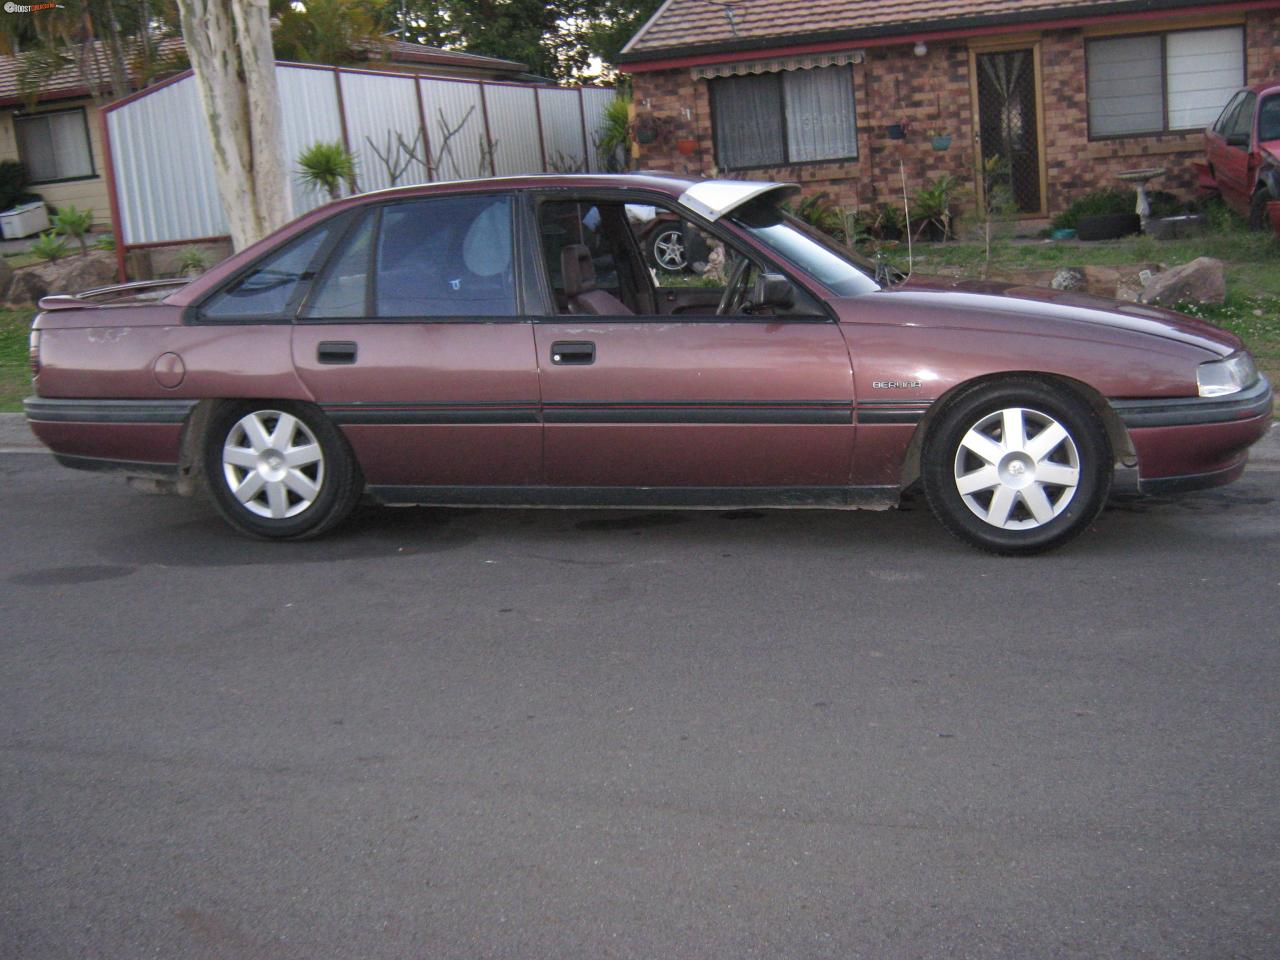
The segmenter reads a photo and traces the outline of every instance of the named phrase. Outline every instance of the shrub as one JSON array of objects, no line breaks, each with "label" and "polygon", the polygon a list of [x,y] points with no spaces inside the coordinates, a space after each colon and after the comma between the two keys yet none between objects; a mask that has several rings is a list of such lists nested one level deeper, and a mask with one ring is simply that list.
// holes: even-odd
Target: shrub
[{"label": "shrub", "polygon": [[597,142],[597,148],[601,159],[607,171],[616,172],[627,169],[631,161],[631,133],[630,100],[621,96],[617,96],[609,102],[604,111],[604,126]]},{"label": "shrub", "polygon": [[103,234],[96,238],[93,245],[95,250],[112,252],[116,249],[115,239],[112,234]]},{"label": "shrub", "polygon": [[916,226],[915,237],[919,238],[927,231],[932,237],[946,241],[952,236],[952,223],[953,217],[952,204],[959,185],[955,177],[948,175],[943,175],[927,181],[925,186],[918,190],[911,201],[911,213],[913,222]]},{"label": "shrub", "polygon": [[356,158],[338,141],[330,142],[319,141],[304,149],[296,161],[300,168],[299,179],[310,187],[327,192],[331,200],[339,199],[341,186],[345,183],[355,192]]},{"label": "shrub", "polygon": [[76,240],[79,244],[82,256],[87,256],[88,248],[85,237],[92,225],[93,219],[93,210],[81,210],[71,205],[58,209],[51,220],[54,230],[58,233]]},{"label": "shrub", "polygon": [[1053,219],[1052,224],[1053,229],[1076,229],[1081,218],[1085,217],[1133,213],[1136,208],[1136,192],[1129,188],[1105,188],[1088,193],[1075,201]]},{"label": "shrub", "polygon": [[207,270],[207,264],[204,256],[198,247],[190,246],[181,250],[176,261],[179,275],[197,275]]},{"label": "shrub", "polygon": [[792,209],[793,214],[809,225],[841,242],[846,242],[847,232],[844,213],[840,207],[836,205],[829,193],[823,191],[803,198]]},{"label": "shrub", "polygon": [[57,235],[55,231],[50,230],[40,235],[37,240],[33,242],[30,248],[30,253],[50,262],[55,262],[60,258],[66,255],[68,251],[66,241]]}]

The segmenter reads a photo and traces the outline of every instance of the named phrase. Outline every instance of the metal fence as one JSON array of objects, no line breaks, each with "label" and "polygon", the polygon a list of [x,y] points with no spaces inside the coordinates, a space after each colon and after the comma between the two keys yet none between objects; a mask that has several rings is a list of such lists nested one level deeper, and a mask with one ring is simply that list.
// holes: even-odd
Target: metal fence
[{"label": "metal fence", "polygon": [[[296,159],[305,148],[319,141],[342,141],[356,158],[360,191],[434,181],[545,172],[598,171],[603,167],[598,142],[605,109],[615,93],[607,88],[568,88],[443,78],[281,63],[276,68],[282,107],[286,155],[292,160],[291,196],[295,216],[319,206],[329,198],[299,180]],[[133,248],[172,245],[225,237],[228,230],[214,180],[210,142],[195,81],[189,73],[104,107],[109,184],[119,254]]]}]

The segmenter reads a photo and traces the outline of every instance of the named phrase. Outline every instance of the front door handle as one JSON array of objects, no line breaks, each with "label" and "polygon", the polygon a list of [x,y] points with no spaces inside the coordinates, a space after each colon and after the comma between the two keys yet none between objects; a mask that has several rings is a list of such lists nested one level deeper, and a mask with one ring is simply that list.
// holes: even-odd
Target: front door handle
[{"label": "front door handle", "polygon": [[595,343],[586,341],[558,341],[551,344],[551,360],[553,364],[562,365],[588,365],[593,363],[595,359]]},{"label": "front door handle", "polygon": [[352,364],[356,362],[357,356],[357,343],[350,341],[323,341],[318,344],[317,353],[317,361],[322,364]]}]

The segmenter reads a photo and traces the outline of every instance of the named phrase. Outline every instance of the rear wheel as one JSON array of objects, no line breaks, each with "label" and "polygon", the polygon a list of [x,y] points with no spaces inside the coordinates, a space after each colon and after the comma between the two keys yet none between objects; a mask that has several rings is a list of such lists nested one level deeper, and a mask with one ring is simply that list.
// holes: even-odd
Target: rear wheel
[{"label": "rear wheel", "polygon": [[253,536],[275,539],[302,539],[317,536],[341,522],[357,503],[364,484],[344,438],[327,418],[309,406],[280,402],[259,402],[224,405],[211,419],[205,441],[204,468],[216,509],[232,526]]},{"label": "rear wheel", "polygon": [[982,549],[1000,554],[1029,554],[1051,549],[1078,535],[1100,512],[1110,487],[1114,461],[1102,422],[1095,411],[1076,394],[1028,378],[983,385],[953,400],[929,434],[923,451],[922,480],[930,506],[941,523],[958,537]]}]

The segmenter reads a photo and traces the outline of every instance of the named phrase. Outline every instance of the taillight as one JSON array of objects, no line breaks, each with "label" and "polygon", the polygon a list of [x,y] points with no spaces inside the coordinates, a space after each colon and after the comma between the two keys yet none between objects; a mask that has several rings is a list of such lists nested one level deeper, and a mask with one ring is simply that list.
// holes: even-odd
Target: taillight
[{"label": "taillight", "polygon": [[40,372],[40,330],[33,328],[30,333],[29,348],[29,359],[32,376],[33,378],[38,376]]}]

